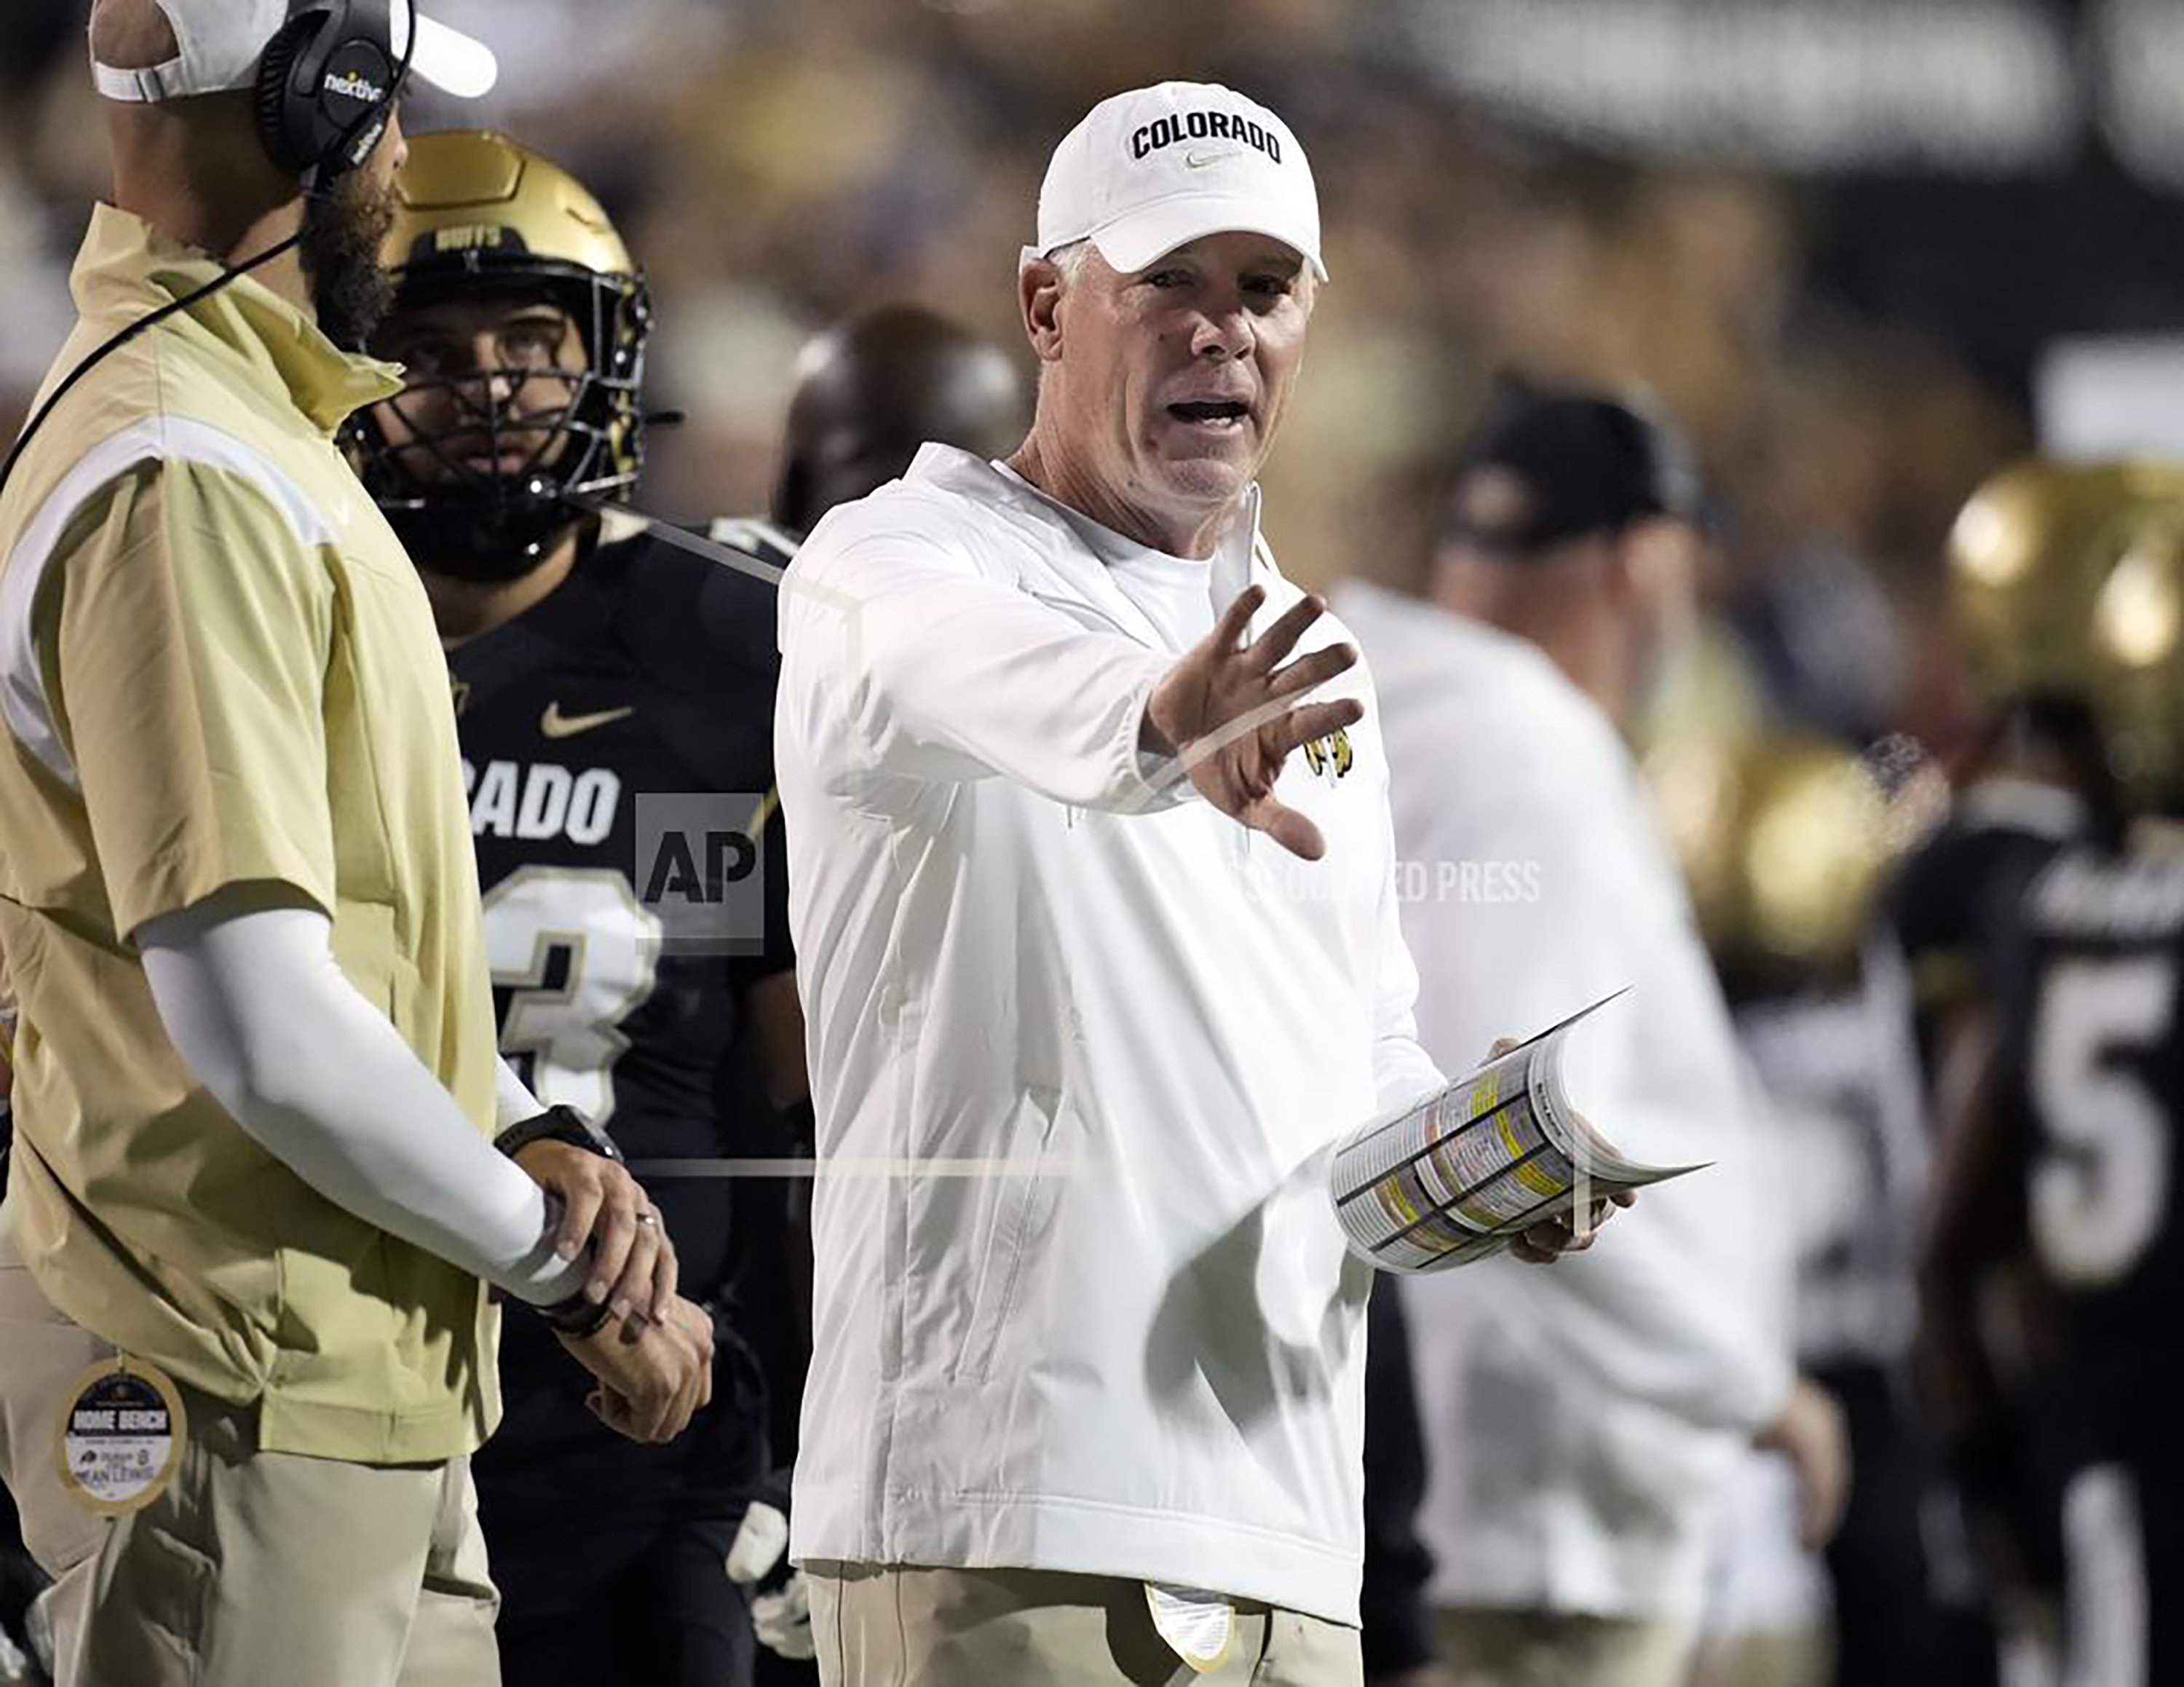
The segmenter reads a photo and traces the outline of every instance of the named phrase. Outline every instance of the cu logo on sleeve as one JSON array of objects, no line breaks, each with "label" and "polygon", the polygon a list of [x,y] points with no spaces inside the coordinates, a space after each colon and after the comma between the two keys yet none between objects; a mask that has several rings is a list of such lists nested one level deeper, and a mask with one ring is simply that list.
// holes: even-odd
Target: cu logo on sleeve
[{"label": "cu logo on sleeve", "polygon": [[761,841],[772,803],[769,793],[640,793],[636,805],[636,857],[630,873],[641,902],[660,921],[661,949],[668,954],[748,955],[765,951],[767,863]]}]

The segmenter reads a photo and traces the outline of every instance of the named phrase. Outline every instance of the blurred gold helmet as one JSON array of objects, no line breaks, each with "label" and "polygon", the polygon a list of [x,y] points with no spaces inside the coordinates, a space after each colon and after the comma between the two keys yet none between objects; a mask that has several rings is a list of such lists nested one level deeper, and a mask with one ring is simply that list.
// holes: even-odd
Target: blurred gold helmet
[{"label": "blurred gold helmet", "polygon": [[1990,707],[2041,698],[2082,699],[2087,685],[2086,632],[2092,602],[2115,555],[2109,540],[2118,520],[2131,510],[2184,495],[2184,469],[2150,461],[2117,461],[2078,465],[2033,458],[2005,467],[1979,487],[1958,515],[1947,543],[1947,559],[1953,617],[1975,685]]},{"label": "blurred gold helmet", "polygon": [[1886,792],[1867,763],[1839,743],[1817,735],[1776,730],[1736,742],[1660,746],[1646,764],[1669,833],[1685,873],[1702,934],[1724,972],[1746,977],[1841,974],[1854,962],[1882,871],[1900,844]]},{"label": "blurred gold helmet", "polygon": [[[484,471],[438,448],[431,431],[410,424],[409,443],[393,448],[369,411],[361,413],[349,436],[368,488],[405,540],[425,539],[425,554],[440,560],[453,546],[477,557],[484,571],[514,571],[579,512],[568,496],[626,497],[644,469],[644,434],[640,390],[652,316],[646,286],[620,235],[593,193],[559,165],[498,132],[456,130],[410,137],[407,159],[394,181],[398,207],[382,252],[397,288],[387,328],[398,329],[404,312],[465,294],[538,294],[570,312],[583,337],[587,366],[559,382],[567,397],[558,413],[543,419],[526,411],[521,432],[542,440],[515,470]],[[435,387],[459,395],[459,427],[496,439],[519,430],[502,391],[519,371],[480,369],[437,379],[414,379],[395,407]]]},{"label": "blurred gold helmet", "polygon": [[2184,810],[2184,498],[2131,514],[2115,525],[2110,547],[2114,560],[2094,606],[2090,647],[2091,703],[2095,726],[2127,808],[2174,814]]}]

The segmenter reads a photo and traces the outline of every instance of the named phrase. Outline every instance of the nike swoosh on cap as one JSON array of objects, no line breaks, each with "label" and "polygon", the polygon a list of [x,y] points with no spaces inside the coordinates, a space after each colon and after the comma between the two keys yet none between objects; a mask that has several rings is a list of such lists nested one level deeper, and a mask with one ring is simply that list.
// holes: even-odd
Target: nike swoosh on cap
[{"label": "nike swoosh on cap", "polygon": [[1240,149],[1230,148],[1212,152],[1190,151],[1185,153],[1184,161],[1187,169],[1201,170],[1242,155]]},{"label": "nike swoosh on cap", "polygon": [[633,705],[573,716],[563,716],[557,699],[548,705],[540,721],[540,732],[548,738],[561,738],[578,734],[618,721],[634,714]]}]

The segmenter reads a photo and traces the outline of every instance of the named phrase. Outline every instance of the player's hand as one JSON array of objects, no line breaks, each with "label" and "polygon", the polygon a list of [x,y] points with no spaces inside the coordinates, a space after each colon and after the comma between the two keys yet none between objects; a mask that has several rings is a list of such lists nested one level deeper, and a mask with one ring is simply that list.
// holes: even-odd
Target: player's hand
[{"label": "player's hand", "polygon": [[1791,1462],[1798,1493],[1799,1543],[1810,1551],[1825,1546],[1841,1523],[1850,1489],[1851,1455],[1843,1414],[1832,1396],[1808,1378],[1799,1377],[1779,1417],[1754,1439],[1754,1446],[1782,1453]]},{"label": "player's hand", "polygon": [[1301,745],[1358,721],[1364,708],[1355,698],[1307,704],[1304,694],[1355,665],[1358,652],[1347,643],[1328,647],[1282,665],[1301,636],[1326,610],[1323,599],[1308,593],[1255,640],[1245,642],[1251,619],[1265,598],[1256,584],[1241,593],[1212,631],[1164,675],[1148,701],[1139,742],[1150,753],[1179,757],[1194,785],[1215,807],[1308,860],[1324,854],[1323,836],[1309,818],[1275,800],[1271,793],[1286,756]]},{"label": "player's hand", "polygon": [[760,1642],[783,1659],[807,1660],[816,1656],[816,1642],[812,1635],[808,1588],[801,1572],[792,1570],[779,1587],[766,1592],[755,1591],[774,1572],[786,1548],[788,1534],[787,1519],[777,1507],[759,1500],[749,1505],[724,1563],[727,1578],[749,1593],[754,1631]]},{"label": "player's hand", "polygon": [[610,1428],[635,1441],[657,1443],[671,1440],[711,1399],[713,1352],[713,1321],[703,1309],[677,1295],[657,1320],[638,1323],[612,1320],[589,1337],[558,1336],[560,1342],[599,1383],[586,1404]]},{"label": "player's hand", "polygon": [[575,1259],[590,1241],[593,1265],[581,1291],[594,1305],[607,1305],[619,1321],[657,1322],[675,1298],[679,1273],[676,1252],[663,1222],[644,1189],[624,1167],[598,1154],[551,1139],[531,1143],[515,1156],[517,1166],[560,1200],[562,1210],[554,1245],[564,1258]]}]

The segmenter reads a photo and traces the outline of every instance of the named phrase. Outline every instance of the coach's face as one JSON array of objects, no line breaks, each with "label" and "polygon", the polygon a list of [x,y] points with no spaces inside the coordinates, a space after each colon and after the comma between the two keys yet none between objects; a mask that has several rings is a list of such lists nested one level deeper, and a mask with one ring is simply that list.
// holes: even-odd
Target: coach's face
[{"label": "coach's face", "polygon": [[1296,252],[1261,234],[1220,232],[1179,248],[1133,274],[1118,274],[1090,247],[1072,275],[1061,275],[1045,311],[1036,287],[1027,298],[1027,325],[1046,370],[1039,399],[1050,438],[1069,456],[1073,470],[1091,476],[1104,497],[1162,532],[1209,522],[1234,505],[1256,476],[1282,421],[1302,359],[1314,286]]}]

